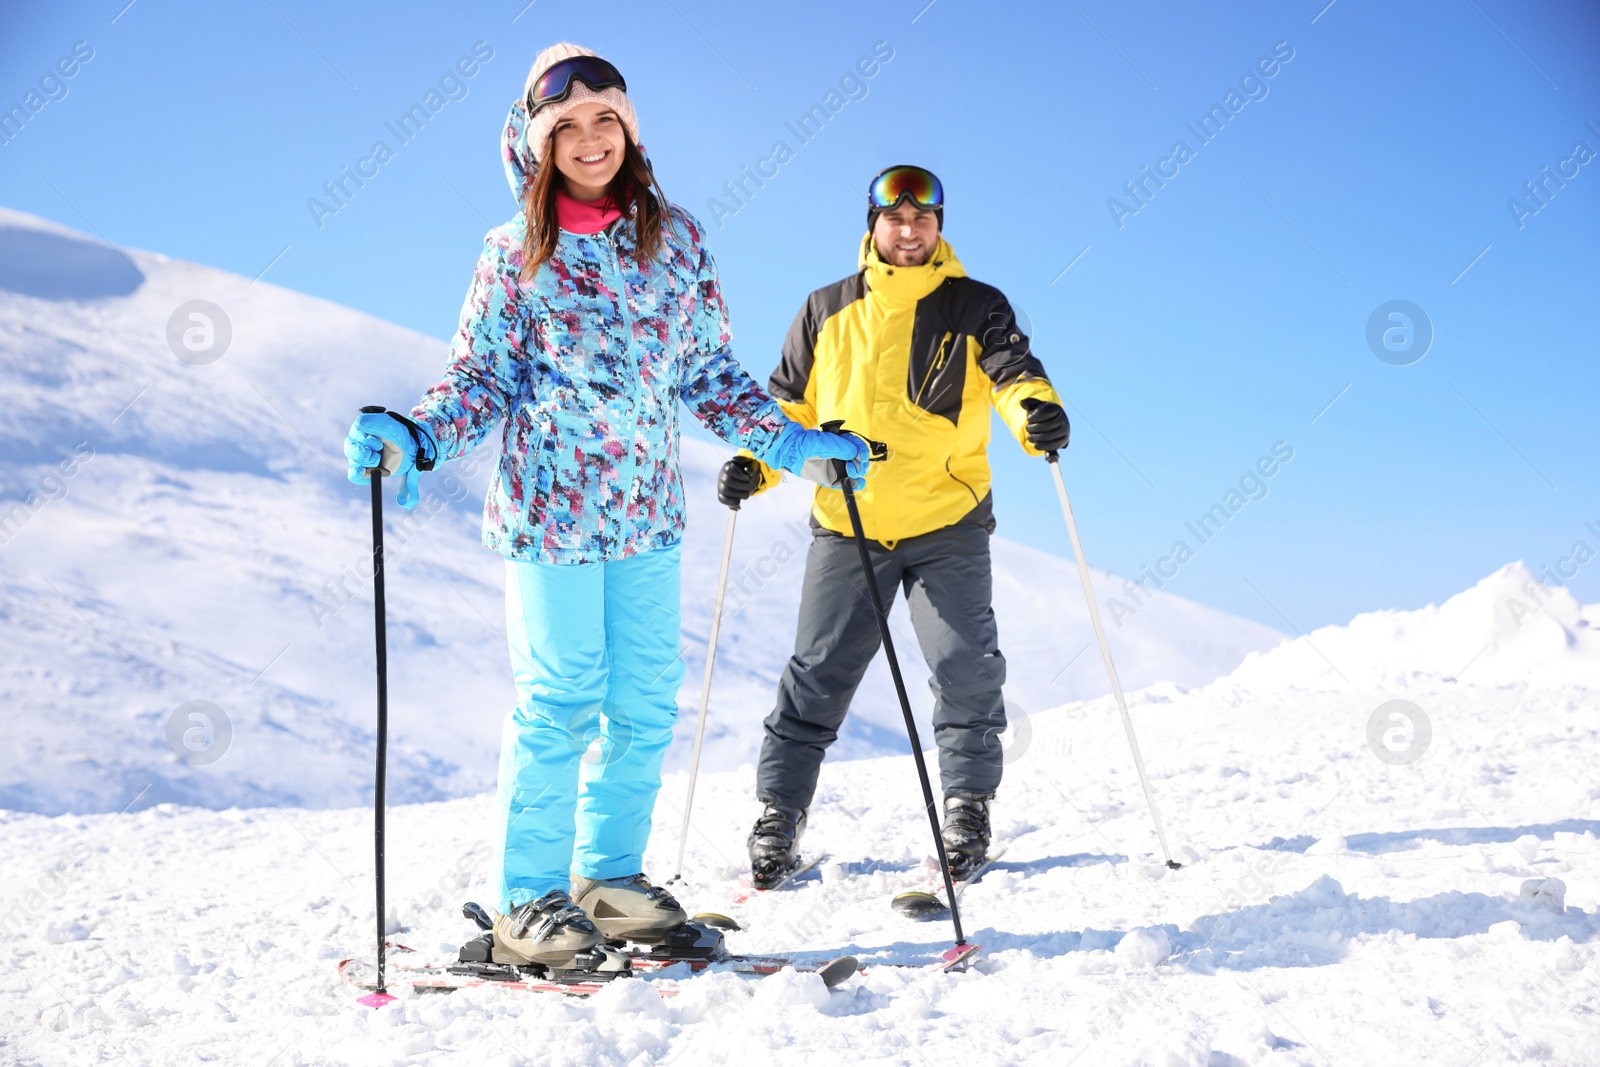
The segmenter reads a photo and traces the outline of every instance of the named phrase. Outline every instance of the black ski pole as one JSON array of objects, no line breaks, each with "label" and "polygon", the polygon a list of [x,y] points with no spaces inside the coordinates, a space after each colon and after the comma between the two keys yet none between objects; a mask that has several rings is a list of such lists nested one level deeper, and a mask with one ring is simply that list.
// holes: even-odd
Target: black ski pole
[{"label": "black ski pole", "polygon": [[[869,598],[875,614],[906,728],[924,799],[950,907],[957,947],[966,945],[959,912],[959,908],[940,827],[937,808],[911,707],[894,648],[885,608],[877,586],[857,504],[847,471],[847,460],[834,460],[834,472],[843,495],[859,554]],[[835,433],[842,433],[843,421],[824,423],[821,429]]]},{"label": "black ski pole", "polygon": [[[393,445],[384,441],[378,467],[368,469],[371,497],[377,688],[377,711],[374,824],[377,948],[377,980],[375,992],[358,999],[363,1005],[377,1008],[395,999],[386,989],[385,859],[384,850],[387,723],[387,691],[383,525],[383,477],[398,469],[399,450]],[[387,409],[379,404],[362,407],[362,413],[383,413]]]}]

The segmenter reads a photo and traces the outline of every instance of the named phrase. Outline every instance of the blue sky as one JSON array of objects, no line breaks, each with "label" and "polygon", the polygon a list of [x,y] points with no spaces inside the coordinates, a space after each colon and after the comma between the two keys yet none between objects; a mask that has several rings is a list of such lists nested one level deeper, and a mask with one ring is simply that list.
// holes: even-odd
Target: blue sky
[{"label": "blue sky", "polygon": [[[1065,467],[1091,564],[1129,575],[1164,565],[1167,589],[1290,631],[1446,598],[1511,559],[1555,566],[1579,540],[1600,551],[1599,477],[1595,461],[1600,241],[1600,103],[1600,14],[1593,3],[1379,2],[974,4],[963,0],[775,5],[696,0],[329,5],[287,0],[113,2],[0,8],[0,107],[48,100],[0,146],[0,202],[124,244],[268,279],[444,338],[452,331],[483,232],[515,210],[495,151],[501,119],[541,46],[572,38],[607,55],[627,74],[644,135],[667,193],[711,225],[742,361],[763,380],[806,292],[853,271],[867,178],[888,162],[919,161],[941,174],[950,200],[945,231],[972,274],[1005,290],[1032,325],[1035,348],[1068,400],[1076,434]],[[1047,470],[1001,439],[993,450],[1001,532],[1062,555],[1066,543]],[[1368,320],[1395,299],[1422,309],[1432,344],[1376,355]],[[383,139],[395,153],[337,212],[317,220],[307,203]],[[722,192],[785,140],[794,156],[740,205]],[[444,104],[405,145],[387,127],[433,90]],[[787,127],[837,89],[836,114],[804,145]],[[1239,508],[1204,544],[1187,526],[1217,503]],[[1581,601],[1600,601],[1600,559],[1570,581]],[[1293,454],[1258,481],[1245,477],[1276,446]],[[878,48],[871,78],[845,79]],[[448,77],[475,49],[491,58]],[[1194,553],[1179,565],[1170,555],[1179,540]]]}]

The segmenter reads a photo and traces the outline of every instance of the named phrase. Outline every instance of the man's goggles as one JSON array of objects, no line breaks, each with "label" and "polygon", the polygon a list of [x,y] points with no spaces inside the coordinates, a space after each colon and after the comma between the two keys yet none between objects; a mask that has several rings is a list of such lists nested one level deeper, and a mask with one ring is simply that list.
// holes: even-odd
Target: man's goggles
[{"label": "man's goggles", "polygon": [[530,118],[544,107],[567,99],[573,91],[575,83],[580,82],[596,92],[615,87],[626,92],[626,84],[620,72],[609,62],[597,56],[574,56],[556,63],[539,76],[529,88],[526,101],[526,110]]},{"label": "man's goggles", "polygon": [[919,209],[936,210],[944,207],[944,196],[941,183],[933,173],[921,167],[910,165],[898,165],[887,168],[874,178],[868,190],[869,207],[882,211],[892,209],[908,197]]}]

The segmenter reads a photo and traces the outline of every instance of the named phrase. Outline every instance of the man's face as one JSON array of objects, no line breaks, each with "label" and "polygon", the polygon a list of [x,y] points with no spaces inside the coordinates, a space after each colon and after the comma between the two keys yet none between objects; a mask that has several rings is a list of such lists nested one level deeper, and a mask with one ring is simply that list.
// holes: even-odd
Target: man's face
[{"label": "man's face", "polygon": [[873,239],[879,258],[889,265],[906,267],[924,265],[938,245],[940,231],[938,219],[934,211],[919,209],[907,200],[893,208],[878,215],[873,232]]}]

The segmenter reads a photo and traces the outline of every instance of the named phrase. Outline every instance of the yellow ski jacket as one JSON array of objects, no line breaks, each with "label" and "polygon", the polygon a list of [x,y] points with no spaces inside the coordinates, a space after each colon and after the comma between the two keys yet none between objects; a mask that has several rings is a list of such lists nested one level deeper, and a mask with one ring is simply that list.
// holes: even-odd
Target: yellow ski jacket
[{"label": "yellow ski jacket", "polygon": [[[1024,397],[1060,402],[1002,292],[969,277],[943,238],[926,265],[896,268],[881,261],[868,234],[859,253],[860,272],[811,293],[788,333],[768,390],[790,417],[810,429],[840,418],[848,429],[889,445],[888,461],[874,464],[864,490],[856,494],[866,537],[888,544],[953,525],[987,502],[992,478],[987,459],[991,403],[1029,455],[1042,454],[1027,442]],[[814,519],[827,530],[849,535],[851,530],[841,490],[818,487],[813,504]],[[777,472],[763,468],[763,489],[777,482]]]}]

